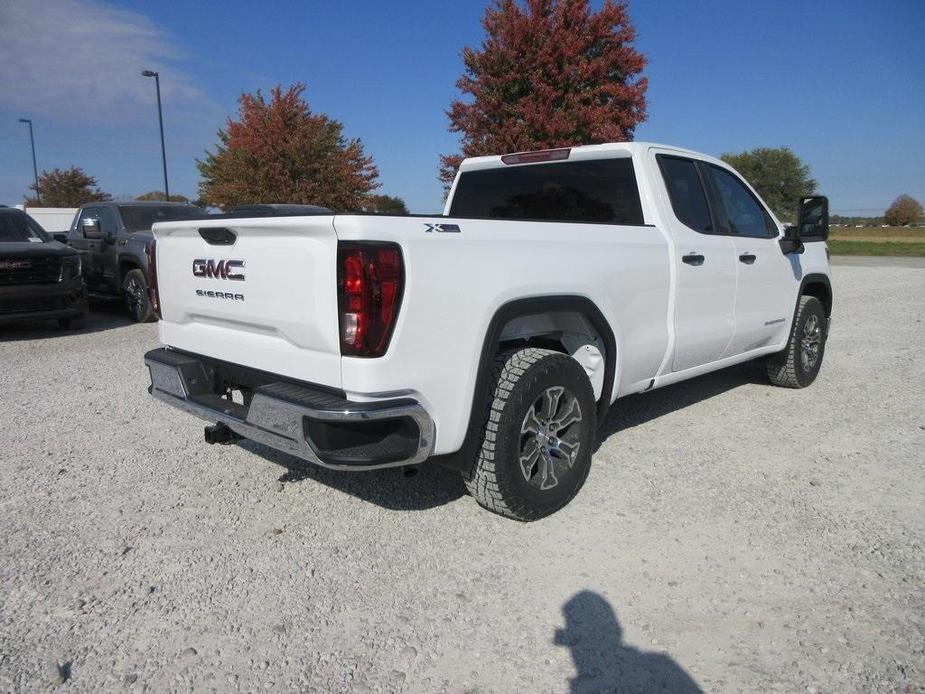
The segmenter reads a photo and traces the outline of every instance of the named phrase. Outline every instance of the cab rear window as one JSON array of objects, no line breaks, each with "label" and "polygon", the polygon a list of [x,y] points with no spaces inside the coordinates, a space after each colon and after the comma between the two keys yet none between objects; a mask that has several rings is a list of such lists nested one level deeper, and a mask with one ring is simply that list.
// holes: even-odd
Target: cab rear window
[{"label": "cab rear window", "polygon": [[158,222],[179,221],[199,218],[207,216],[206,210],[193,206],[136,206],[126,205],[118,207],[125,227],[130,232],[146,231],[151,229],[154,223]]},{"label": "cab rear window", "polygon": [[475,218],[604,223],[626,225],[644,225],[638,187],[631,158],[617,158],[510,166],[465,172],[460,175],[450,209],[450,216]]}]

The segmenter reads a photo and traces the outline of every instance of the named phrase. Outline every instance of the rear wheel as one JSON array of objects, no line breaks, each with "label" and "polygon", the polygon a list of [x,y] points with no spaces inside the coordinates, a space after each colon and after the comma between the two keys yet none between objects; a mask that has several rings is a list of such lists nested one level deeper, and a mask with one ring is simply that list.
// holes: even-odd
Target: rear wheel
[{"label": "rear wheel", "polygon": [[791,388],[803,388],[810,385],[818,375],[823,359],[828,329],[828,322],[823,305],[816,297],[803,295],[800,298],[787,347],[783,350],[767,359],[766,366],[769,378],[773,385]]},{"label": "rear wheel", "polygon": [[127,309],[134,322],[148,322],[154,319],[154,313],[150,304],[147,282],[143,272],[139,269],[134,269],[126,273],[123,283],[123,298]]},{"label": "rear wheel", "polygon": [[551,350],[528,348],[503,352],[496,358],[492,375],[492,393],[482,418],[481,443],[471,480],[466,481],[468,489],[480,505],[496,513],[522,521],[539,519],[564,507],[581,489],[589,473],[596,418],[595,402],[589,379],[580,365],[568,356]]}]

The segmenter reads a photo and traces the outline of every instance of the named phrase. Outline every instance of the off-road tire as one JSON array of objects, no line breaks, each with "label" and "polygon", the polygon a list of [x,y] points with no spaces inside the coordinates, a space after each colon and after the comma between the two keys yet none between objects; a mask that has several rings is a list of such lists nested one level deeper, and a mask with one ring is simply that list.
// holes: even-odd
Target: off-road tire
[{"label": "off-road tire", "polygon": [[[133,321],[141,323],[155,320],[155,315],[150,302],[146,277],[139,268],[128,271],[123,279],[122,291],[124,304]],[[137,290],[140,285],[140,292]]]},{"label": "off-road tire", "polygon": [[[766,363],[767,374],[772,384],[789,388],[804,388],[813,383],[819,372],[823,360],[828,329],[828,322],[823,305],[815,296],[800,296],[787,346],[784,350],[767,358]],[[814,318],[820,329],[817,358],[808,369],[801,358],[806,327]]]},{"label": "off-road tire", "polygon": [[[480,418],[475,419],[480,427],[480,445],[471,478],[465,480],[468,490],[481,506],[498,514],[522,521],[531,521],[550,515],[570,502],[582,487],[589,473],[596,427],[596,405],[590,381],[581,366],[569,356],[547,349],[525,348],[502,352],[495,359],[491,375],[490,393]],[[519,462],[523,440],[522,426],[529,409],[550,388],[563,387],[580,406],[581,420],[574,425],[579,444],[573,463],[566,471],[558,473],[558,483],[550,489],[537,489],[528,482]]]}]

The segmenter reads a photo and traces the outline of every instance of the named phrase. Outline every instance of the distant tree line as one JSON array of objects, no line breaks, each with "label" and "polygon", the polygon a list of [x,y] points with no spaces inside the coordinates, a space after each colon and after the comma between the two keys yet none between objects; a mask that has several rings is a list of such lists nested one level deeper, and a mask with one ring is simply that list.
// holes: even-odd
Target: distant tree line
[{"label": "distant tree line", "polygon": [[853,226],[859,225],[864,226],[880,226],[885,223],[883,216],[848,216],[833,214],[830,217],[830,223],[835,224]]},{"label": "distant tree line", "polygon": [[920,202],[905,193],[897,197],[882,216],[867,217],[863,216],[851,216],[831,215],[830,219],[831,223],[849,226],[868,226],[872,227],[885,225],[894,226],[916,225],[925,223],[925,212]]}]

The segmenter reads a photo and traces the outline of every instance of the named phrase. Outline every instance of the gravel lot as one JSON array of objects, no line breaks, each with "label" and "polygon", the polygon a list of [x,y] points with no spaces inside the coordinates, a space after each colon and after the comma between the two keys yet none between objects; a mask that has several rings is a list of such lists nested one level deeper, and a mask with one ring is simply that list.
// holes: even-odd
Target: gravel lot
[{"label": "gravel lot", "polygon": [[752,364],[620,402],[610,416],[586,488],[567,509],[541,522],[521,525],[479,510],[452,472],[427,468],[411,479],[396,471],[344,474],[313,468],[257,445],[205,446],[200,422],[150,399],[141,355],[157,341],[153,325],[129,325],[117,311],[95,313],[81,334],[41,327],[0,329],[0,690],[294,691],[487,692],[693,691],[922,691],[925,686],[925,470],[925,269],[839,266],[835,268],[836,317],[821,377],[810,390],[790,391],[767,386],[760,368]]}]

